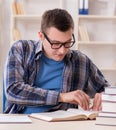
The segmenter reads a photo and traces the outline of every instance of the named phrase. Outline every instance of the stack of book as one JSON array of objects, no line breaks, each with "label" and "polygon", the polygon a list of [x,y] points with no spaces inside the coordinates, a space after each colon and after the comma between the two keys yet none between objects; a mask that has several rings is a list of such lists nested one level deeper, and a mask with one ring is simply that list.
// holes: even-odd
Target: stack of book
[{"label": "stack of book", "polygon": [[21,0],[19,1],[20,0],[15,0],[12,5],[13,13],[16,15],[24,15],[25,13],[24,5],[22,1]]},{"label": "stack of book", "polygon": [[98,116],[96,118],[96,124],[99,125],[105,125],[116,126],[116,88],[114,85],[113,87],[109,87],[105,88],[105,91],[102,95],[102,112],[100,112]]}]

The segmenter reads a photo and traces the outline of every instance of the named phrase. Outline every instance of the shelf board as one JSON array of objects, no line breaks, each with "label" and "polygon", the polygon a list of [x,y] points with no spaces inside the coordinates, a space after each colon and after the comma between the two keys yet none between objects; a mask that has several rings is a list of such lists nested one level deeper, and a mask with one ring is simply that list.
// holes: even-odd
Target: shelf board
[{"label": "shelf board", "polygon": [[41,19],[41,16],[39,15],[12,15],[12,18],[21,19]]},{"label": "shelf board", "polygon": [[78,44],[81,45],[116,45],[116,42],[109,42],[105,41],[107,42],[103,41],[78,41]]},{"label": "shelf board", "polygon": [[100,19],[111,20],[109,19],[113,20],[112,19],[116,20],[116,16],[104,15],[78,15],[78,18],[81,19]]},{"label": "shelf board", "polygon": [[101,71],[116,71],[116,67],[100,67],[102,68],[99,67]]}]

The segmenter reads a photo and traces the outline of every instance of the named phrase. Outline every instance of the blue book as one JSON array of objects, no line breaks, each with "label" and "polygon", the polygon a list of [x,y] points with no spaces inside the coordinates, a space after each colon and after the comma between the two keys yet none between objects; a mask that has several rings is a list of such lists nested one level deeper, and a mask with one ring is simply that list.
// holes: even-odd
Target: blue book
[{"label": "blue book", "polygon": [[79,14],[84,14],[84,0],[79,0]]},{"label": "blue book", "polygon": [[90,0],[84,0],[84,14],[88,14],[89,1]]},{"label": "blue book", "polygon": [[79,14],[84,15],[88,14],[88,10],[89,0],[79,0]]}]

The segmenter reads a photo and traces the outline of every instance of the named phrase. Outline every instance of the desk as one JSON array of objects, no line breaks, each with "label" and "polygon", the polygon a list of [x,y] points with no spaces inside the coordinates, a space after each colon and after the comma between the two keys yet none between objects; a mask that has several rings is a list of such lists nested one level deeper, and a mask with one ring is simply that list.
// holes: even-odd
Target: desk
[{"label": "desk", "polygon": [[32,119],[32,123],[30,124],[0,124],[0,130],[94,130],[92,129],[97,130],[116,130],[116,127],[112,126],[101,126],[95,125],[95,121],[91,120],[93,121],[75,121],[59,122],[47,122],[40,120],[32,118],[30,119]]}]

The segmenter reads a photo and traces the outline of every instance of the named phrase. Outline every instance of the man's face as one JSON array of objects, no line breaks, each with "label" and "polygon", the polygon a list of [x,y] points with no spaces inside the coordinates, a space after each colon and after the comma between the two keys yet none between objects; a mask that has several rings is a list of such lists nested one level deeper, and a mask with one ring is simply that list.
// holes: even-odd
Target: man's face
[{"label": "man's face", "polygon": [[[65,32],[62,32],[55,28],[56,27],[52,27],[48,29],[46,34],[44,34],[40,32],[39,33],[40,40],[44,43],[43,44],[44,53],[47,57],[56,61],[60,61],[64,59],[65,56],[69,50],[69,48],[65,48],[62,44],[64,43],[68,43],[66,44],[70,43],[71,40],[73,40],[72,37],[73,30],[71,29]],[[60,48],[56,49],[53,49],[54,47],[56,48],[58,44],[58,47],[60,44]],[[54,44],[49,44],[51,43],[50,42],[55,44],[53,45]]]}]

